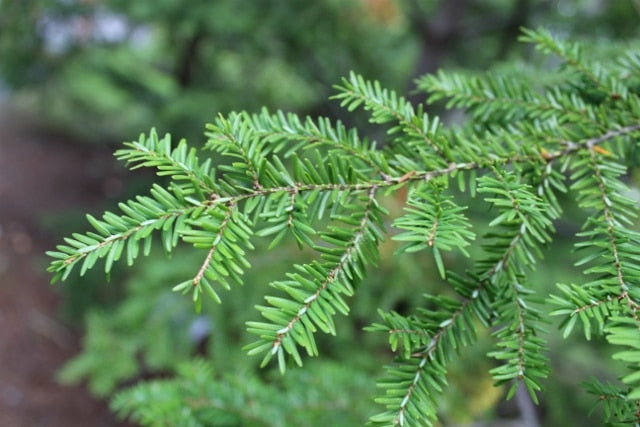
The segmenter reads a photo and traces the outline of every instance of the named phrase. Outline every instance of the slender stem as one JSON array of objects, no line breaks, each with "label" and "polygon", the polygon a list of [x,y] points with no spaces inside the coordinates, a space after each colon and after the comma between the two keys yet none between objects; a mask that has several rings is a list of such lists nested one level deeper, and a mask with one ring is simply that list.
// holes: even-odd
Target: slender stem
[{"label": "slender stem", "polygon": [[218,247],[218,245],[222,240],[225,231],[231,219],[236,205],[233,203],[228,204],[228,210],[226,215],[221,223],[218,231],[212,242],[212,246],[209,251],[196,276],[192,279],[192,283],[194,287],[199,285],[207,269],[210,265],[212,258]]}]

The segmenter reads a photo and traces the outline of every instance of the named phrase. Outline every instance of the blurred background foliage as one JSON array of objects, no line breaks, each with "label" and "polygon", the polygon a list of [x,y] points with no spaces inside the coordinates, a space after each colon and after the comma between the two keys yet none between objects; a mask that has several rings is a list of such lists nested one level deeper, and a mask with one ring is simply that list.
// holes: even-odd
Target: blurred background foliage
[{"label": "blurred background foliage", "polygon": [[203,123],[219,112],[242,109],[254,110],[263,105],[306,113],[337,115],[336,105],[327,101],[332,85],[353,69],[394,89],[409,90],[413,78],[443,66],[482,68],[520,54],[521,47],[516,41],[519,27],[545,25],[564,35],[609,38],[630,37],[636,30],[638,1],[568,0],[551,1],[535,0],[322,0],[311,2],[299,0],[274,0],[267,2],[184,0],[160,0],[152,2],[134,2],[123,0],[1,0],[0,5],[0,71],[6,85],[18,89],[17,98],[51,124],[88,140],[119,141],[147,130],[152,124],[185,137],[200,138]]},{"label": "blurred background foliage", "polygon": [[[348,120],[335,102],[328,101],[333,85],[352,70],[421,101],[412,91],[415,77],[442,68],[486,69],[491,66],[517,66],[514,58],[536,60],[516,40],[519,27],[544,26],[565,37],[623,41],[638,37],[640,0],[328,0],[216,1],[194,0],[0,0],[0,85],[9,91],[8,102],[37,115],[45,127],[89,143],[117,143],[153,126],[200,143],[205,123],[219,112],[266,107]],[[305,257],[293,244],[275,251],[257,250],[245,288],[224,295],[224,304],[207,306],[196,316],[190,300],[170,292],[171,286],[193,275],[201,259],[187,248],[168,262],[159,248],[134,269],[121,268],[108,283],[96,272],[65,285],[67,321],[87,320],[83,351],[59,372],[62,382],[88,381],[92,392],[101,398],[146,379],[152,387],[130,387],[112,402],[120,415],[132,414],[139,422],[163,418],[170,425],[360,425],[377,410],[371,400],[381,365],[391,360],[385,337],[364,333],[361,328],[376,321],[376,307],[406,312],[423,303],[418,295],[436,288],[438,278],[431,260],[420,256],[393,258],[394,243],[384,244],[381,264],[354,300],[350,319],[341,319],[338,336],[320,339],[322,357],[281,377],[244,354],[244,322],[257,316],[252,307],[261,302],[267,282],[282,276],[291,264]],[[594,418],[586,418],[593,402],[579,387],[574,378],[592,375],[613,380],[617,373],[603,363],[604,346],[575,339],[563,340],[550,324],[551,359],[555,369],[547,382],[548,394],[536,414],[542,425],[595,425]],[[505,390],[494,388],[487,373],[490,362],[483,356],[490,347],[487,341],[464,354],[450,375],[452,387],[442,410],[446,425],[463,425],[484,419],[491,426],[498,419],[519,418],[527,402],[498,403]],[[559,239],[549,252],[537,278],[543,296],[557,282],[572,282],[574,273],[569,261],[573,233],[582,218],[571,224],[558,224]],[[52,216],[43,220],[63,236],[79,226]],[[150,177],[133,174],[119,198],[135,193]],[[402,193],[388,199],[389,210],[399,210]],[[163,403],[144,410],[150,400]],[[483,217],[482,206],[470,216]]]}]

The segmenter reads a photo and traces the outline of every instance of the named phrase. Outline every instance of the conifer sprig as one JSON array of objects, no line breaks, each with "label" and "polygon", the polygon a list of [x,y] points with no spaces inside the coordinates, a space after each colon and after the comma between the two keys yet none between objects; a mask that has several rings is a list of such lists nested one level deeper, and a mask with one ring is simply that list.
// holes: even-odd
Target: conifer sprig
[{"label": "conifer sprig", "polygon": [[349,211],[349,215],[333,215],[334,225],[321,234],[322,243],[315,246],[316,250],[321,253],[322,262],[294,266],[298,272],[289,275],[289,280],[272,283],[273,287],[288,294],[290,299],[275,297],[265,297],[270,306],[257,307],[263,316],[273,323],[249,322],[249,331],[260,336],[260,340],[247,347],[251,354],[267,351],[262,365],[269,361],[273,355],[277,355],[281,371],[285,370],[285,352],[291,355],[299,366],[302,362],[296,348],[297,344],[304,347],[310,355],[317,355],[318,351],[313,335],[318,329],[326,333],[335,334],[335,326],[331,317],[337,312],[347,316],[349,309],[342,296],[352,296],[356,285],[361,281],[364,276],[367,265],[375,264],[377,257],[377,245],[383,237],[381,216],[384,212],[377,204],[375,197],[377,188],[372,187],[366,195],[360,198],[361,205],[353,204],[344,207]]},{"label": "conifer sprig", "polygon": [[419,105],[417,109],[403,97],[399,96],[393,91],[384,88],[376,81],[368,81],[352,72],[348,79],[343,79],[342,85],[336,87],[340,92],[333,98],[341,101],[341,105],[351,111],[361,106],[366,110],[371,112],[370,122],[378,124],[394,123],[386,130],[394,142],[410,146],[415,150],[420,150],[420,158],[427,161],[426,166],[435,168],[445,165],[454,160],[449,157],[450,151],[440,145],[446,142],[440,135],[441,128],[439,119],[436,117],[432,119],[423,111],[423,106]]},{"label": "conifer sprig", "polygon": [[[401,243],[395,255],[426,251],[434,259],[440,278],[445,284],[411,314],[379,310],[382,321],[365,329],[385,333],[396,359],[386,366],[377,400],[386,409],[370,420],[379,425],[432,425],[438,417],[438,403],[446,391],[448,365],[477,341],[478,331],[486,327],[495,345],[488,354],[497,363],[491,372],[496,383],[510,385],[507,398],[522,384],[536,402],[550,371],[546,342],[547,314],[557,315],[566,337],[580,324],[587,339],[602,335],[617,349],[612,358],[629,368],[618,385],[589,381],[585,389],[601,398],[607,422],[640,423],[637,406],[640,401],[640,289],[640,235],[637,230],[638,205],[628,184],[633,159],[625,154],[635,151],[640,133],[640,100],[637,77],[640,61],[633,51],[607,61],[594,58],[580,45],[559,40],[544,30],[524,30],[522,40],[564,61],[551,86],[531,85],[512,73],[440,73],[418,79],[418,87],[426,92],[427,105],[442,100],[450,108],[464,108],[466,123],[448,127],[423,107],[354,73],[342,81],[335,98],[349,111],[363,107],[371,122],[388,130],[384,140],[377,142],[335,120],[303,118],[282,112],[236,113],[218,117],[207,129],[208,143],[199,151],[152,132],[115,153],[132,168],[151,167],[168,180],[165,186],[154,185],[149,194],[120,204],[120,214],[107,212],[99,219],[87,216],[93,231],[73,234],[51,254],[54,280],[65,279],[77,265],[81,274],[103,259],[107,273],[123,256],[129,264],[151,249],[153,235],[159,235],[166,253],[174,251],[181,240],[203,250],[201,267],[173,289],[191,294],[198,308],[204,293],[220,302],[217,286],[232,290],[250,264],[249,252],[265,237],[270,248],[283,243],[288,235],[317,258],[294,265],[285,279],[270,283],[275,294],[264,297],[267,304],[256,307],[263,319],[248,322],[248,331],[258,338],[246,347],[250,354],[262,354],[263,366],[275,358],[282,372],[290,360],[301,366],[303,349],[310,357],[320,354],[315,333],[337,334],[335,314],[349,314],[349,301],[356,292],[367,292],[365,276],[378,263],[378,247],[388,234]],[[557,293],[544,300],[533,279],[546,247],[554,244],[555,222],[563,216],[562,204],[573,203],[588,216],[578,236],[576,265],[586,274],[574,284],[558,284]],[[384,208],[383,195],[402,190],[408,196],[396,198],[404,210]],[[472,258],[472,268],[465,270],[452,260],[458,254]]]}]

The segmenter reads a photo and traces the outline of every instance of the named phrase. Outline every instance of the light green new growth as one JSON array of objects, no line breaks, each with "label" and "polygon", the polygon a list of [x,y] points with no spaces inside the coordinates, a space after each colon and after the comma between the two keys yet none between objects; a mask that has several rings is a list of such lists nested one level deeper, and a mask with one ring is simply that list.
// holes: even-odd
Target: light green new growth
[{"label": "light green new growth", "polygon": [[[293,265],[286,278],[270,284],[272,292],[257,309],[263,318],[246,325],[256,339],[246,347],[248,353],[262,355],[263,365],[276,358],[282,372],[290,359],[301,366],[305,357],[319,355],[316,333],[336,334],[335,314],[349,315],[349,301],[358,292],[367,292],[365,273],[377,265],[379,245],[389,235],[403,243],[397,253],[429,251],[449,288],[440,295],[426,295],[425,307],[408,316],[380,310],[381,322],[365,329],[386,334],[397,359],[385,369],[377,400],[385,409],[370,420],[379,425],[431,425],[437,418],[438,400],[447,384],[447,365],[457,354],[475,343],[480,324],[493,331],[495,368],[490,371],[496,383],[510,385],[508,397],[523,385],[535,402],[550,371],[545,334],[549,314],[559,317],[566,337],[580,323],[587,339],[602,334],[615,349],[613,356],[629,369],[618,386],[591,381],[585,386],[604,405],[607,422],[640,423],[640,291],[640,235],[635,229],[638,206],[625,182],[640,131],[640,55],[632,50],[615,57],[590,57],[581,45],[557,40],[544,30],[524,30],[521,39],[561,62],[551,85],[544,88],[513,72],[473,74],[441,72],[420,78],[417,83],[429,103],[445,101],[448,108],[463,108],[468,119],[465,125],[448,126],[399,95],[353,73],[341,83],[335,98],[348,110],[365,109],[373,122],[387,130],[383,141],[377,142],[326,118],[315,120],[281,112],[233,113],[206,126],[208,141],[202,152],[152,132],[115,153],[132,168],[150,167],[169,179],[167,186],[154,185],[149,194],[120,204],[120,214],[106,212],[101,219],[87,216],[95,231],[73,235],[51,255],[54,280],[67,278],[77,266],[81,275],[102,259],[106,271],[123,258],[132,265],[140,253],[147,254],[155,235],[168,253],[183,241],[203,250],[201,268],[172,289],[191,296],[199,310],[204,293],[220,303],[222,288],[230,290],[241,283],[255,239],[268,238],[272,248],[288,235],[317,257],[308,263]],[[589,216],[578,235],[576,264],[585,272],[574,284],[558,284],[557,293],[543,301],[529,281],[544,248],[554,243],[554,222],[562,217],[559,195],[574,200]],[[471,196],[487,202],[491,219],[479,228],[465,217],[466,206],[457,204]],[[394,218],[382,204],[382,196],[402,190],[408,193],[403,214]],[[447,262],[444,251],[458,251],[471,259],[472,267],[465,271]]]}]

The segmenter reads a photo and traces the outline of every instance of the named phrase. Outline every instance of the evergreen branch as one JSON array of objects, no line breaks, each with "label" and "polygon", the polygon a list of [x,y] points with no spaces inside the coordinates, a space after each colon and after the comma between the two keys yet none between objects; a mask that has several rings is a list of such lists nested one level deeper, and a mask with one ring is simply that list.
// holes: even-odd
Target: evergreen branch
[{"label": "evergreen branch", "polygon": [[517,121],[527,119],[540,119],[545,120],[551,118],[557,120],[558,115],[575,119],[585,116],[576,108],[572,108],[568,102],[561,102],[562,94],[548,94],[546,98],[533,90],[530,86],[511,78],[487,74],[478,76],[460,72],[454,73],[441,71],[436,74],[424,75],[417,80],[417,85],[420,90],[428,94],[427,103],[432,104],[441,100],[447,99],[446,108],[464,108],[473,114],[474,119],[483,122],[498,122]]},{"label": "evergreen branch", "polygon": [[532,292],[521,285],[525,267],[532,267],[535,262],[535,255],[542,257],[537,246],[552,240],[547,230],[553,230],[551,219],[556,212],[552,210],[545,212],[542,208],[542,200],[527,191],[527,185],[516,183],[512,176],[495,170],[494,178],[486,176],[481,179],[479,191],[502,197],[492,197],[486,199],[503,212],[489,224],[493,226],[501,224],[503,231],[489,235],[493,238],[485,248],[489,255],[479,266],[485,271],[480,277],[489,282],[487,289],[491,291],[494,309],[498,316],[494,322],[506,325],[493,333],[498,340],[498,349],[488,355],[507,362],[491,371],[498,385],[515,379],[507,397],[513,396],[520,381],[524,383],[533,400],[537,401],[536,392],[542,389],[536,378],[547,376],[549,371],[548,364],[542,352],[544,341],[536,335],[542,332],[540,312],[525,301]]},{"label": "evergreen branch", "polygon": [[636,425],[640,420],[637,402],[632,401],[627,398],[627,394],[617,386],[603,383],[594,378],[589,381],[581,383],[587,392],[596,396],[596,402],[591,412],[595,410],[597,406],[602,406],[604,410],[604,417],[607,422],[615,423],[616,422],[626,425]]},{"label": "evergreen branch", "polygon": [[[510,322],[492,334],[499,340],[497,344],[498,349],[487,354],[491,357],[506,362],[490,371],[497,385],[513,381],[512,385],[507,394],[507,398],[513,397],[520,382],[524,384],[534,402],[538,402],[536,393],[543,389],[537,378],[547,378],[549,373],[548,360],[541,350],[545,347],[545,341],[537,335],[546,331],[540,326],[541,320],[540,312],[526,302],[526,296],[533,292],[528,290],[518,283],[514,283],[507,289],[505,297],[497,298],[499,307],[495,307],[499,315],[499,320]],[[506,304],[507,299],[512,304]]]},{"label": "evergreen branch", "polygon": [[358,425],[366,413],[364,408],[354,411],[353,404],[359,405],[358,397],[369,384],[369,378],[350,364],[340,364],[328,361],[315,363],[313,367],[316,375],[310,375],[304,370],[291,371],[283,378],[260,378],[247,369],[235,372],[212,368],[213,363],[196,358],[178,364],[172,377],[143,382],[119,391],[111,401],[110,406],[120,418],[128,417],[130,421],[147,426],[201,426],[240,425],[280,427],[323,424],[328,425]]},{"label": "evergreen branch", "polygon": [[[629,387],[625,392],[625,398],[629,401],[635,402],[637,408],[640,408],[640,368],[640,328],[640,321],[638,318],[637,309],[633,306],[624,313],[610,318],[605,330],[607,340],[610,344],[623,347],[625,350],[616,352],[611,359],[623,361],[631,372],[621,378],[622,383]],[[640,410],[635,413],[635,423],[640,422]]]},{"label": "evergreen branch", "polygon": [[[390,326],[374,325],[366,330],[387,330],[390,335],[390,343],[394,351],[400,342],[396,335],[400,335],[405,354],[417,344],[427,342],[421,350],[413,351],[410,358],[399,359],[396,366],[387,367],[388,377],[378,384],[386,389],[386,395],[375,400],[387,406],[388,411],[371,418],[373,422],[388,425],[411,425],[418,422],[432,425],[426,419],[435,419],[436,397],[446,383],[444,366],[453,353],[475,341],[474,328],[470,315],[474,312],[483,323],[488,324],[492,310],[488,303],[495,298],[496,289],[493,276],[502,270],[502,266],[508,265],[510,258],[523,238],[522,232],[513,238],[503,256],[481,276],[473,280],[467,280],[455,276],[451,279],[463,300],[458,302],[438,298],[435,304],[440,309],[437,313],[439,323],[430,326],[411,320],[409,324],[404,323],[401,316],[381,314]],[[495,333],[504,349],[488,354],[501,359],[507,359],[510,363],[491,371],[499,384],[515,378],[523,380],[534,398],[533,390],[540,390],[540,385],[534,378],[549,374],[538,348],[544,343],[536,334],[535,322],[540,320],[538,312],[525,305],[523,297],[514,297],[517,305],[516,327],[502,328]],[[514,355],[511,351],[510,337],[514,331],[517,336],[517,349]],[[405,384],[409,387],[401,393],[397,385]],[[508,313],[500,312],[500,319],[508,318]],[[520,293],[527,292],[524,288],[516,285]],[[508,394],[514,395],[516,382]],[[516,197],[510,201],[515,204]]]},{"label": "evergreen branch", "polygon": [[354,229],[335,227],[320,236],[331,246],[317,246],[316,250],[322,253],[324,263],[317,262],[295,267],[302,274],[290,274],[290,281],[273,283],[272,286],[287,292],[292,299],[266,297],[271,307],[258,307],[264,317],[274,323],[248,322],[249,331],[260,336],[260,340],[246,347],[251,354],[267,351],[262,363],[264,366],[274,355],[278,356],[280,370],[285,371],[284,353],[289,353],[300,366],[302,361],[295,346],[299,345],[305,348],[309,355],[317,355],[317,350],[313,334],[317,327],[327,333],[335,333],[335,327],[331,318],[336,311],[347,314],[348,307],[340,295],[352,296],[354,284],[363,278],[365,265],[376,261],[375,247],[382,236],[378,229],[381,225],[377,212],[379,208],[375,199],[375,194],[378,188],[374,186],[370,188],[363,207],[353,206],[350,216],[333,217],[355,227]]},{"label": "evergreen branch", "polygon": [[431,185],[426,184],[417,187],[410,195],[405,210],[407,214],[396,219],[393,225],[407,231],[394,236],[394,240],[410,242],[399,249],[397,253],[418,251],[427,248],[431,249],[440,274],[444,279],[445,269],[439,250],[450,250],[455,246],[466,256],[470,256],[464,248],[469,245],[469,241],[475,240],[475,234],[467,229],[471,227],[466,217],[460,213],[465,209],[452,203],[452,197],[447,197],[442,195],[443,188],[438,188],[437,184]]},{"label": "evergreen branch", "polygon": [[[249,332],[259,337],[247,347],[250,354],[263,353],[263,366],[276,356],[282,372],[290,359],[301,365],[300,349],[317,356],[316,332],[336,334],[335,314],[351,310],[345,299],[353,295],[369,266],[378,262],[378,247],[385,234],[383,218],[389,214],[379,204],[380,192],[404,191],[398,199],[405,210],[391,221],[401,231],[394,239],[406,242],[397,252],[431,251],[438,269],[456,296],[426,296],[430,309],[419,308],[410,316],[378,310],[383,321],[366,329],[384,332],[396,357],[379,384],[384,391],[377,400],[386,410],[371,421],[386,425],[431,425],[436,418],[449,363],[463,349],[475,342],[479,323],[492,329],[496,347],[487,354],[500,362],[491,372],[497,384],[512,383],[508,398],[523,384],[535,400],[549,369],[543,336],[545,321],[527,277],[552,239],[555,221],[563,213],[556,192],[565,192],[564,173],[570,169],[571,194],[588,215],[575,246],[581,255],[576,264],[590,278],[582,285],[558,285],[559,291],[547,300],[552,315],[561,315],[565,337],[581,322],[587,340],[594,331],[618,348],[612,358],[630,368],[618,387],[593,382],[585,387],[602,398],[608,421],[638,422],[640,395],[640,289],[640,234],[635,230],[638,207],[624,182],[640,130],[640,100],[634,73],[640,61],[632,52],[618,61],[593,61],[579,45],[555,40],[548,31],[525,31],[522,39],[562,58],[568,69],[546,89],[521,81],[512,73],[473,74],[446,73],[420,78],[417,86],[429,92],[428,103],[447,98],[447,107],[464,107],[470,112],[464,125],[447,128],[399,95],[353,73],[343,81],[335,98],[350,111],[360,107],[369,112],[371,122],[386,126],[388,139],[379,146],[338,122],[264,110],[259,114],[233,113],[208,125],[206,148],[222,156],[215,170],[183,141],[173,146],[168,135],[160,141],[154,131],[116,153],[133,168],[152,167],[171,180],[166,189],[155,185],[150,195],[120,204],[121,214],[105,213],[101,220],[88,216],[94,232],[75,234],[51,254],[54,279],[65,278],[80,263],[82,274],[102,258],[107,272],[124,253],[131,265],[143,245],[148,254],[153,234],[160,234],[165,251],[171,252],[180,239],[204,251],[202,265],[173,290],[192,292],[198,309],[203,291],[219,301],[212,282],[229,289],[249,267],[246,251],[252,249],[251,236],[270,237],[272,248],[289,232],[300,246],[312,248],[319,259],[294,265],[286,280],[270,283],[281,295],[265,297],[267,304],[257,307],[264,321],[247,323]],[[467,197],[449,189],[449,179],[457,179],[460,190],[481,193],[493,214],[480,252],[468,250],[476,236],[459,200]],[[185,401],[191,410],[211,406],[241,419],[254,420],[252,411],[231,405],[218,405],[192,396]],[[473,254],[473,271],[460,275],[460,266],[446,266],[440,252],[455,249],[467,256]]]},{"label": "evergreen branch", "polygon": [[[590,218],[585,226],[589,226],[589,230],[579,233],[580,236],[590,237],[592,240],[583,244],[578,244],[578,248],[588,248],[599,243],[593,241],[593,237],[597,235],[603,236],[606,243],[605,248],[610,254],[612,262],[612,275],[619,290],[610,289],[611,294],[628,301],[630,308],[636,310],[638,306],[636,302],[629,298],[628,292],[631,286],[625,277],[626,273],[635,280],[638,266],[635,260],[640,252],[630,241],[638,241],[640,235],[624,226],[624,223],[629,223],[636,215],[633,209],[635,202],[621,195],[625,190],[624,185],[615,178],[625,172],[624,167],[603,158],[595,149],[596,145],[590,145],[581,162],[576,163],[579,167],[571,178],[575,180],[572,189],[579,191],[579,202],[581,206],[599,210],[599,215]],[[580,260],[581,264],[591,261],[591,257]],[[602,272],[595,267],[586,271]],[[624,266],[627,262],[629,267]]]},{"label": "evergreen branch", "polygon": [[[551,212],[545,213],[540,199],[528,190],[528,185],[516,182],[512,175],[494,169],[494,178],[484,175],[480,180],[479,193],[491,193],[494,197],[485,198],[502,212],[488,224],[492,227],[502,225],[505,231],[497,233],[488,233],[487,237],[492,239],[490,243],[483,246],[491,256],[482,261],[478,266],[483,273],[480,277],[484,280],[490,279],[493,281],[492,277],[517,263],[530,266],[536,262],[531,250],[541,256],[534,242],[543,243],[549,242],[551,238],[546,229],[553,229]],[[513,266],[513,271],[522,271],[517,267]],[[509,279],[515,279],[516,275],[512,275]]]},{"label": "evergreen branch", "polygon": [[578,319],[581,321],[586,339],[590,341],[592,333],[592,328],[595,323],[597,335],[602,334],[605,320],[621,310],[622,306],[618,299],[606,294],[604,291],[591,287],[588,290],[581,286],[575,285],[556,284],[562,295],[551,295],[548,302],[558,308],[549,313],[553,316],[565,316],[559,327],[563,329],[563,334],[565,338],[571,333],[576,324]]},{"label": "evergreen branch", "polygon": [[55,251],[48,251],[48,255],[57,259],[51,263],[48,271],[56,273],[52,281],[65,280],[78,262],[82,261],[81,275],[94,266],[98,259],[105,258],[105,272],[110,272],[113,262],[118,261],[123,253],[126,253],[127,262],[130,266],[138,256],[140,242],[144,242],[144,254],[148,255],[151,245],[151,232],[161,230],[164,248],[168,253],[177,244],[179,233],[187,218],[198,213],[201,207],[196,205],[189,205],[181,201],[173,194],[158,185],[154,185],[151,191],[151,197],[139,196],[135,199],[119,205],[124,214],[119,216],[107,211],[101,221],[87,214],[87,218],[96,231],[82,235],[76,232],[72,238],[65,238],[66,245],[58,245]]},{"label": "evergreen branch", "polygon": [[125,160],[132,170],[142,167],[156,167],[158,176],[168,176],[175,181],[188,181],[201,199],[204,194],[210,194],[216,191],[214,172],[211,167],[211,159],[207,159],[204,163],[200,163],[197,156],[197,151],[194,147],[189,149],[186,140],[182,139],[174,148],[171,143],[171,137],[168,133],[160,140],[156,132],[153,128],[147,138],[143,133],[137,142],[127,142],[123,144],[129,148],[117,150],[114,155],[120,160]]},{"label": "evergreen branch", "polygon": [[[259,178],[259,165],[263,158],[268,152],[262,139],[258,138],[254,131],[244,119],[243,114],[233,114],[226,118],[220,116],[215,125],[211,124],[207,125],[207,131],[208,143],[204,147],[239,160],[234,162],[230,165],[220,165],[220,169],[225,172],[225,178],[231,182],[230,188],[251,188],[255,190],[261,189],[262,185]],[[249,177],[250,185],[244,182]]]},{"label": "evergreen branch", "polygon": [[597,164],[595,145],[590,146],[589,155],[591,162],[594,175],[594,179],[597,183],[597,187],[600,193],[603,210],[603,215],[606,226],[606,236],[610,246],[613,257],[613,262],[615,270],[615,275],[620,287],[620,297],[626,299],[631,305],[632,301],[628,297],[628,286],[624,277],[620,253],[619,252],[616,236],[614,234],[614,227],[616,227],[618,222],[614,218],[613,213],[609,207],[611,204],[607,195],[609,193],[605,187],[605,179],[602,175],[601,169]]},{"label": "evergreen branch", "polygon": [[[481,169],[496,166],[506,166],[510,164],[527,163],[535,160],[540,157],[533,155],[523,155],[514,154],[504,158],[496,158],[475,162],[466,162],[454,163],[444,168],[427,171],[412,171],[402,176],[395,176],[384,175],[382,180],[369,180],[364,183],[348,184],[344,183],[328,184],[302,184],[257,188],[236,196],[231,195],[220,200],[220,202],[231,201],[235,202],[276,193],[284,192],[289,194],[293,192],[320,191],[329,191],[333,190],[350,191],[368,190],[374,186],[379,188],[412,182],[429,181],[440,176],[450,175],[458,171],[465,170]],[[562,142],[564,149],[541,154],[547,163],[557,159],[560,160],[584,147],[592,147],[614,138],[630,134],[640,129],[640,124],[633,124],[614,130],[610,130],[601,135],[581,141],[574,141],[566,140]],[[212,198],[222,197],[216,193],[212,193]]]},{"label": "evergreen branch", "polygon": [[[404,355],[396,359],[395,364],[385,367],[387,374],[377,385],[385,389],[385,395],[376,398],[376,402],[386,405],[387,411],[372,417],[371,421],[376,424],[387,425],[407,425],[422,424],[431,425],[430,420],[436,420],[437,400],[447,382],[445,365],[453,355],[476,340],[470,308],[474,297],[461,302],[449,298],[439,296],[429,298],[439,307],[439,311],[420,310],[418,315],[406,321],[398,314],[379,312],[388,325],[373,324],[368,331],[387,331],[393,351],[399,343],[397,333],[401,334]],[[406,328],[412,333],[407,334]],[[423,333],[416,332],[423,329]]]},{"label": "evergreen branch", "polygon": [[341,86],[335,86],[340,92],[332,98],[341,100],[341,106],[346,107],[351,112],[361,105],[372,113],[371,122],[379,124],[385,124],[391,122],[398,122],[397,126],[392,127],[388,130],[388,134],[395,134],[400,132],[407,137],[413,147],[428,147],[442,160],[447,163],[453,161],[443,149],[439,146],[438,135],[440,124],[437,118],[431,121],[422,110],[421,105],[416,112],[413,106],[403,97],[398,97],[394,91],[383,89],[378,81],[367,81],[361,76],[351,72],[348,79],[344,78]]},{"label": "evergreen branch", "polygon": [[[412,182],[429,181],[440,176],[450,175],[455,172],[516,163],[526,163],[533,160],[536,156],[523,156],[517,154],[504,158],[497,158],[480,162],[471,162],[452,164],[445,168],[427,171],[416,171],[397,177],[385,176],[383,180],[371,180],[367,182],[318,184],[313,183],[248,189],[242,194],[221,195],[216,192],[211,194],[209,202],[199,202],[189,198],[185,199],[194,206],[184,206],[176,198],[165,191],[155,187],[154,194],[159,197],[159,206],[151,199],[144,199],[144,203],[132,201],[126,205],[122,204],[121,208],[126,209],[133,217],[125,215],[119,219],[113,214],[108,214],[109,220],[91,224],[101,233],[95,236],[85,236],[86,243],[73,239],[72,247],[56,252],[51,252],[52,256],[61,260],[51,267],[49,271],[62,272],[66,278],[71,270],[62,267],[74,265],[78,260],[85,258],[89,260],[83,271],[93,266],[97,259],[112,254],[107,265],[109,269],[112,261],[120,258],[115,256],[122,249],[119,243],[113,246],[114,242],[124,241],[138,233],[148,234],[146,230],[163,228],[166,221],[174,221],[170,218],[202,213],[202,209],[208,209],[220,203],[234,203],[279,193],[298,194],[306,192],[353,191],[367,191],[373,188],[391,187]],[[545,154],[544,159],[549,162],[555,159],[561,159],[585,146],[592,147],[614,138],[630,134],[640,129],[640,125],[634,124],[579,142],[565,141],[565,149]],[[132,244],[132,249],[128,249],[130,263],[137,255],[135,251],[136,246]],[[170,209],[183,209],[167,214],[162,210],[163,203]],[[137,212],[153,213],[151,218]],[[113,252],[102,249],[116,247]],[[177,241],[166,238],[162,242]],[[182,196],[183,190],[174,189]],[[56,280],[64,276],[60,275],[53,278]],[[123,226],[134,223],[133,227]],[[165,244],[166,250],[172,245]],[[107,235],[102,235],[108,229]]]},{"label": "evergreen branch", "polygon": [[603,88],[608,87],[603,82],[603,77],[598,75],[593,71],[593,67],[584,62],[582,52],[582,45],[577,43],[561,41],[553,37],[549,31],[541,28],[534,30],[522,28],[523,35],[518,39],[521,41],[535,44],[537,49],[542,51],[547,54],[554,53],[563,59],[569,64],[590,80],[596,87]]},{"label": "evergreen branch", "polygon": [[597,151],[597,146],[605,142],[618,137],[627,135],[640,130],[640,123],[635,123],[623,127],[618,129],[612,129],[599,136],[593,137],[581,142],[580,145],[584,146],[592,151]]},{"label": "evergreen branch", "polygon": [[186,222],[189,227],[184,229],[181,233],[182,239],[198,248],[207,250],[207,255],[196,275],[190,280],[185,281],[175,286],[173,291],[192,292],[197,311],[199,311],[201,304],[201,296],[204,291],[215,301],[220,302],[220,298],[209,281],[216,282],[229,291],[231,287],[230,282],[242,284],[241,276],[250,265],[246,258],[245,248],[251,250],[253,246],[250,241],[253,231],[249,219],[238,210],[236,204],[231,202],[223,205],[217,205],[217,209],[206,215]]},{"label": "evergreen branch", "polygon": [[297,115],[290,113],[285,115],[281,110],[271,115],[268,110],[264,109],[259,115],[245,116],[245,120],[249,121],[259,136],[277,147],[274,152],[282,150],[286,144],[291,143],[291,147],[285,152],[287,158],[300,149],[305,151],[320,147],[326,147],[343,155],[347,155],[352,161],[357,160],[370,169],[377,175],[393,173],[386,162],[384,156],[376,147],[376,143],[360,138],[356,129],[348,129],[339,121],[332,123],[330,119],[320,117],[315,121],[308,117],[302,122]]},{"label": "evergreen branch", "polygon": [[[575,169],[570,179],[574,181],[571,188],[578,192],[577,199],[580,207],[595,210],[595,215],[591,215],[578,235],[589,240],[575,244],[579,250],[591,250],[578,261],[578,265],[593,264],[584,274],[597,274],[598,278],[584,285],[587,290],[582,290],[575,286],[560,289],[572,298],[570,303],[564,303],[552,298],[551,302],[561,307],[553,313],[566,316],[563,322],[565,336],[572,330],[577,318],[581,319],[586,337],[590,338],[592,321],[594,321],[598,332],[606,332],[609,343],[632,349],[614,353],[613,358],[627,361],[633,372],[622,378],[622,382],[631,386],[625,393],[627,399],[640,401],[640,386],[637,386],[640,354],[637,349],[637,342],[640,332],[640,320],[638,316],[638,295],[633,284],[640,278],[638,261],[640,234],[628,228],[636,214],[636,202],[625,196],[627,189],[619,177],[626,173],[626,168],[610,159],[611,153],[597,145],[602,142],[598,136],[585,149],[578,152],[579,158],[574,164]],[[619,135],[615,130],[602,136],[612,138]],[[627,126],[627,131],[636,131],[637,126]]]},{"label": "evergreen branch", "polygon": [[433,337],[438,335],[442,328],[457,320],[457,316],[465,309],[471,299],[460,302],[449,297],[424,295],[430,304],[445,309],[444,312],[436,312],[424,309],[418,309],[418,314],[411,316],[404,316],[392,311],[388,312],[377,310],[385,324],[376,323],[365,328],[366,331],[375,332],[383,332],[388,333],[390,349],[395,352],[402,350],[401,355],[403,359],[415,358],[426,348],[433,346]]},{"label": "evergreen branch", "polygon": [[236,205],[231,204],[227,206],[227,212],[224,217],[214,238],[211,248],[196,275],[192,280],[192,285],[195,287],[199,286],[204,277],[205,273],[211,266],[211,262],[216,251],[219,250],[219,244],[223,241],[224,235],[230,223]]},{"label": "evergreen branch", "polygon": [[[626,228],[623,224],[629,221],[627,215],[636,213],[627,209],[635,205],[634,201],[625,199],[619,195],[622,184],[618,181],[610,181],[613,177],[624,172],[624,168],[600,160],[594,148],[588,150],[589,167],[592,171],[591,179],[597,184],[591,196],[586,188],[582,190],[582,205],[588,204],[593,195],[600,198],[597,204],[601,210],[604,224],[595,226],[593,232],[581,233],[583,235],[596,233],[604,235],[607,242],[613,269],[602,269],[596,266],[586,271],[597,271],[613,275],[619,288],[617,292],[607,286],[606,290],[617,296],[618,301],[626,305],[626,316],[621,316],[622,312],[605,320],[605,332],[610,343],[631,348],[631,350],[616,352],[612,358],[628,361],[634,372],[622,378],[624,384],[633,384],[640,381],[638,374],[640,368],[638,347],[637,343],[640,339],[640,320],[638,316],[639,302],[630,293],[634,283],[640,278],[638,261],[640,238],[640,234]],[[627,392],[627,399],[640,401],[640,385],[636,385]],[[615,197],[615,206],[610,200]],[[640,415],[636,415],[636,421],[640,420]],[[618,219],[621,215],[623,220]]]}]

